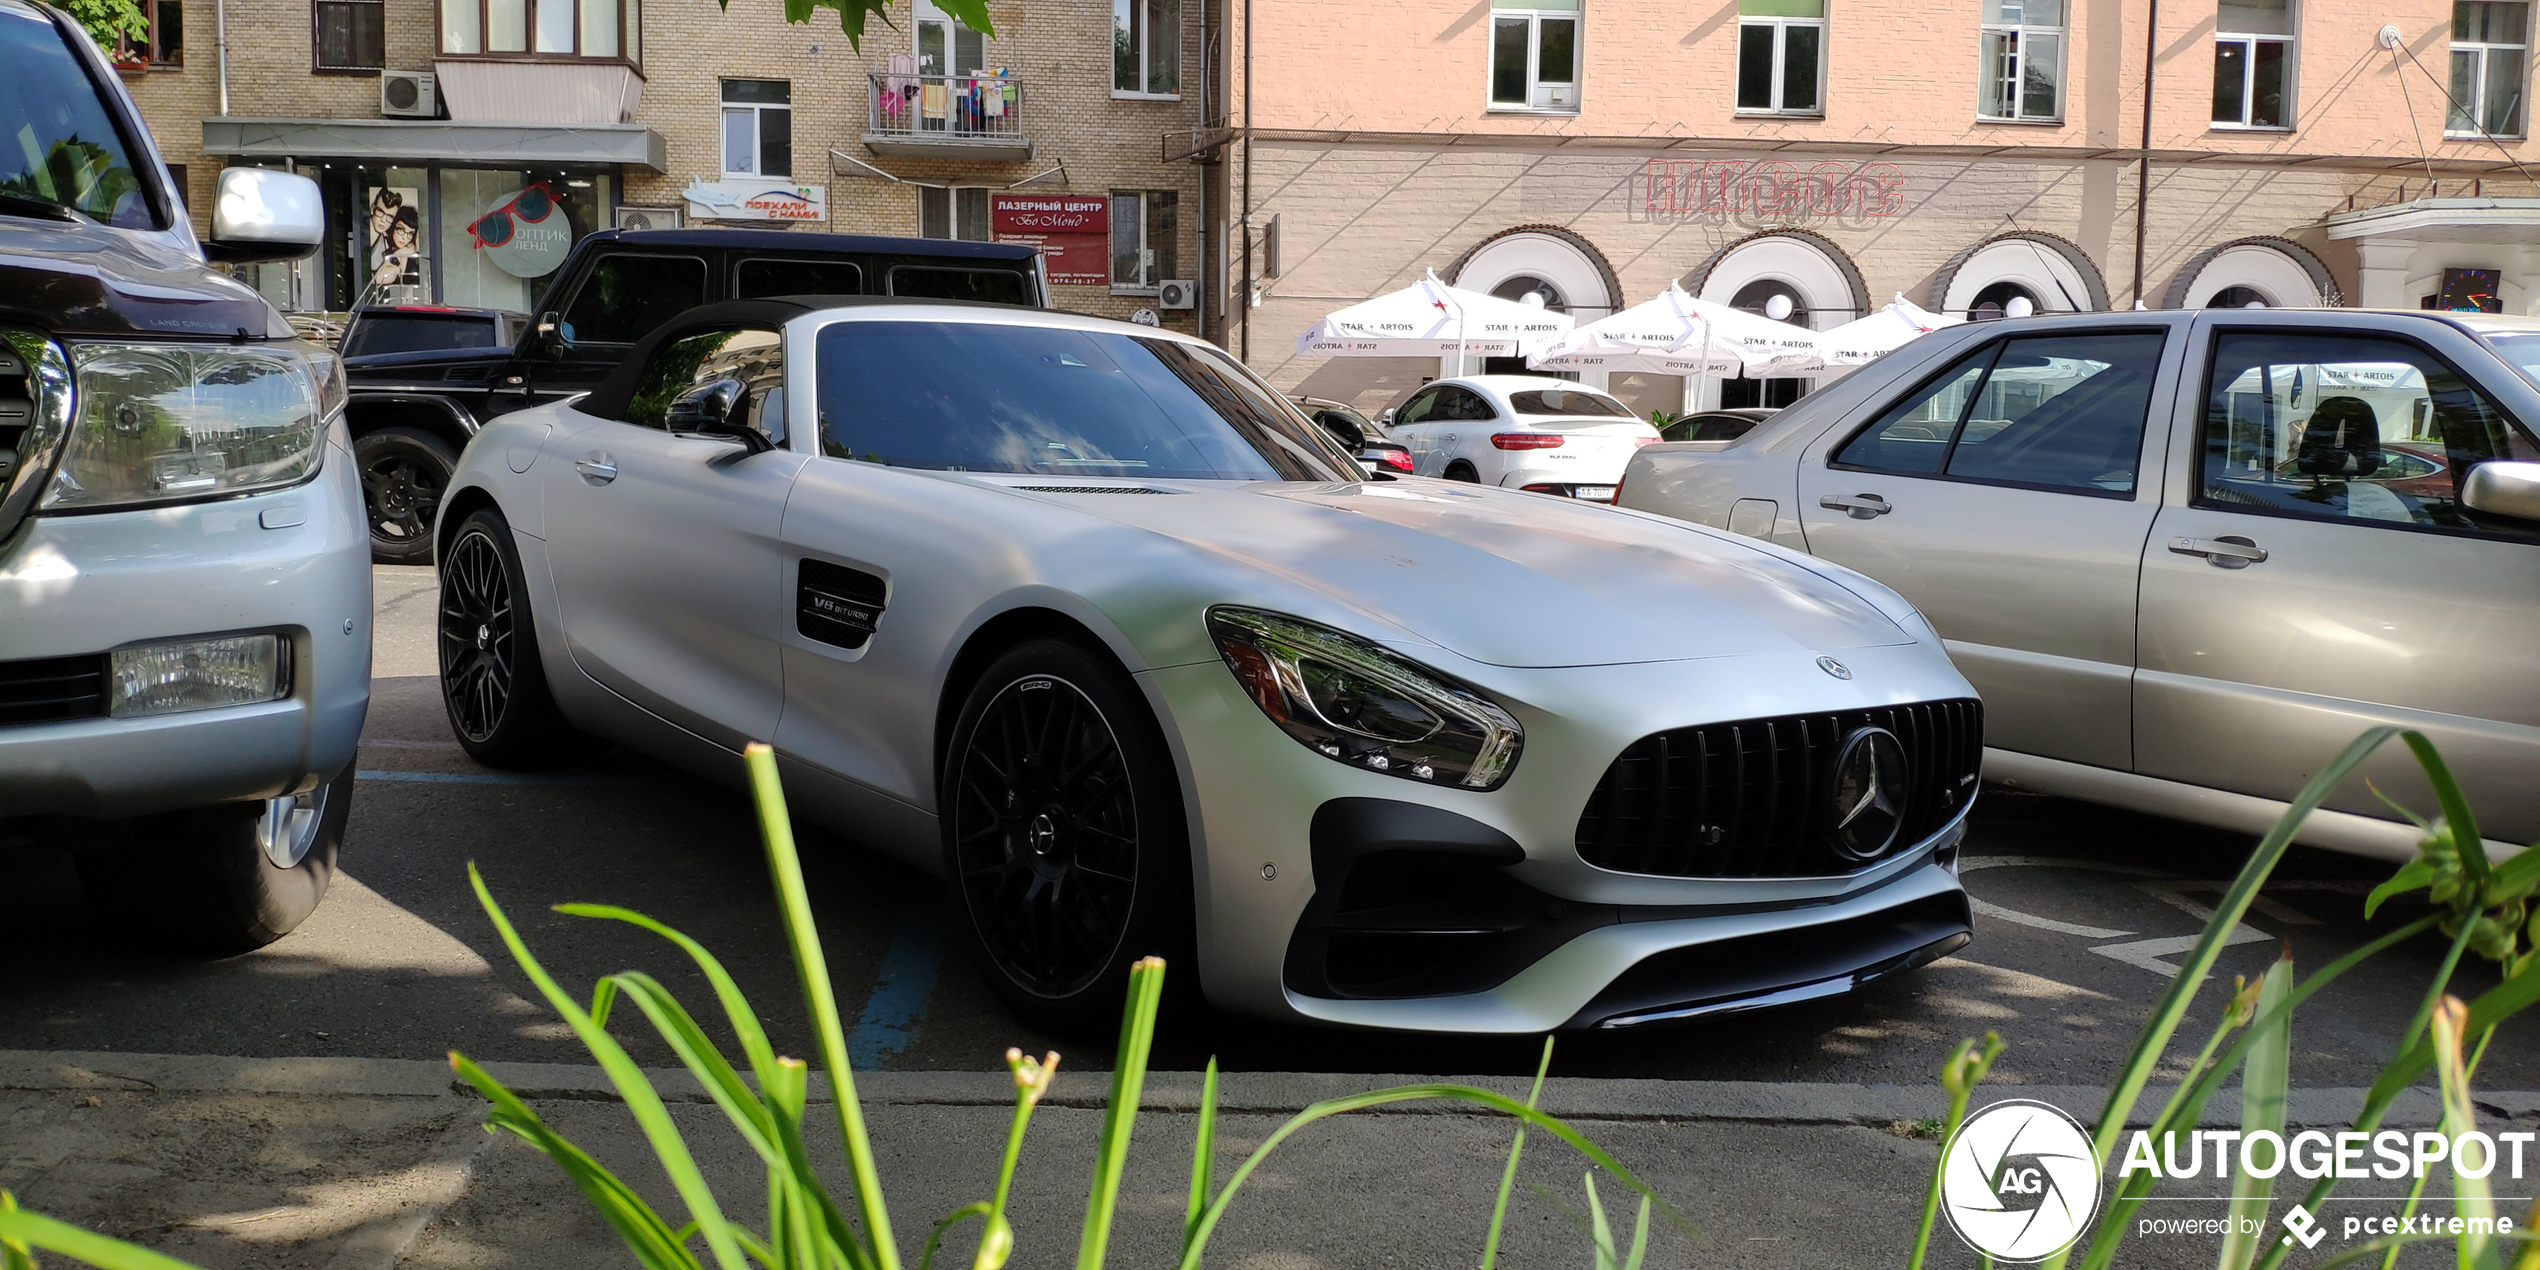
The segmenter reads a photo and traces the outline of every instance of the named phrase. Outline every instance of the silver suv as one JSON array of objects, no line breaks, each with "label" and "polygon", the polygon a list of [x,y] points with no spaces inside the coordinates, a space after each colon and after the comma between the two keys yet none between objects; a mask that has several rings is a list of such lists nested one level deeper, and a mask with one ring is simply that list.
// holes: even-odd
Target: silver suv
[{"label": "silver suv", "polygon": [[323,232],[317,188],[303,177],[240,168],[221,175],[210,243],[198,243],[137,112],[90,39],[66,14],[21,0],[0,0],[0,183],[0,847],[31,841],[73,845],[94,907],[135,936],[210,950],[235,950],[276,939],[310,913],[327,887],[350,806],[353,756],[368,701],[371,602],[366,523],[342,421],[343,376],[332,354],[304,342],[257,293],[206,265],[305,256]]},{"label": "silver suv", "polygon": [[[1987,779],[2242,830],[2258,830],[2363,727],[2385,723],[2423,729],[2448,755],[2490,840],[2523,844],[2540,831],[2540,375],[2540,322],[2478,313],[2223,310],[2089,314],[1969,325],[1926,336],[1733,439],[1646,447],[1628,467],[1620,504],[1748,533],[1845,564],[1896,588],[1928,616],[1986,702]],[[2357,778],[2305,827],[2306,841],[2405,858],[2417,837]],[[2392,746],[2364,770],[2371,783],[2430,813],[2433,802],[2404,752]]]}]

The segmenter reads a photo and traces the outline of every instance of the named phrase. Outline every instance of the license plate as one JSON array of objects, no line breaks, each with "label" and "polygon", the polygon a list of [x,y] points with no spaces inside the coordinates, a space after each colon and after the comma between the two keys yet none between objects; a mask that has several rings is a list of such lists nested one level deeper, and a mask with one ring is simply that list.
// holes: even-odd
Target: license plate
[{"label": "license plate", "polygon": [[1573,497],[1584,500],[1610,502],[1615,497],[1616,487],[1611,485],[1578,485],[1573,487]]}]

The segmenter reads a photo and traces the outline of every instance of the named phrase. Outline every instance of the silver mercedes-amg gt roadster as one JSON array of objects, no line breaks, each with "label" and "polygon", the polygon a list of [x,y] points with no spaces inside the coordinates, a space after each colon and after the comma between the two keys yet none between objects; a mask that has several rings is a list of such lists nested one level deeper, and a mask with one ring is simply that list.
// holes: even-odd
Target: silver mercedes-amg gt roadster
[{"label": "silver mercedes-amg gt roadster", "polygon": [[473,757],[500,768],[547,762],[579,730],[737,785],[746,742],[772,740],[798,814],[947,878],[961,934],[1006,1002],[1045,1027],[1096,1029],[1115,1016],[1129,960],[1185,954],[1208,1000],[1256,1016],[1380,1028],[1483,1033],[1630,1027],[1830,996],[1946,955],[1971,937],[1955,855],[1978,784],[1982,710],[1929,625],[1894,592],[1847,569],[1724,532],[1544,495],[1365,472],[1277,392],[1209,343],[1151,327],[998,306],[869,298],[735,301],[694,310],[645,339],[596,392],[495,420],[470,444],[438,518],[440,676],[452,726]]}]

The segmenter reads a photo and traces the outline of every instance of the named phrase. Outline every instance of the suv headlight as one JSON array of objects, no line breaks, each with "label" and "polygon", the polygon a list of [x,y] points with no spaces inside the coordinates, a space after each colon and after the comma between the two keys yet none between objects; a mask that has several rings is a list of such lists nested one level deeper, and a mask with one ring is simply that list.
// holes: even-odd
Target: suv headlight
[{"label": "suv headlight", "polygon": [[317,469],[324,425],[317,381],[306,359],[286,346],[171,344],[82,344],[71,347],[77,410],[51,485],[39,505],[46,511],[74,511],[216,497],[297,484]]},{"label": "suv headlight", "polygon": [[1263,611],[1221,606],[1208,611],[1210,631],[1228,666],[1249,695],[1277,726],[1316,752],[1349,765],[1429,784],[1484,790],[1498,788],[1513,770],[1522,749],[1522,728],[1513,716],[1472,688],[1369,641],[1304,620]]}]

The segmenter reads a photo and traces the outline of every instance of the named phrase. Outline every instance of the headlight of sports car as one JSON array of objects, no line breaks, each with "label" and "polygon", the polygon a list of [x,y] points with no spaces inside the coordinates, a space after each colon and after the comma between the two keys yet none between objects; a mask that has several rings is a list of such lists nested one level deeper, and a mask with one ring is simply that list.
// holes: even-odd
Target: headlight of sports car
[{"label": "headlight of sports car", "polygon": [[1211,632],[1228,666],[1249,695],[1279,728],[1322,755],[1347,764],[1425,783],[1482,790],[1498,788],[1515,768],[1523,744],[1522,727],[1508,712],[1473,689],[1369,641],[1296,618],[1250,609],[1217,606],[1207,613]]},{"label": "headlight of sports car", "polygon": [[318,383],[308,362],[294,350],[265,345],[161,344],[87,344],[74,347],[76,413],[55,477],[40,506],[48,510],[85,510],[242,493],[298,483],[317,467],[323,426]]}]

